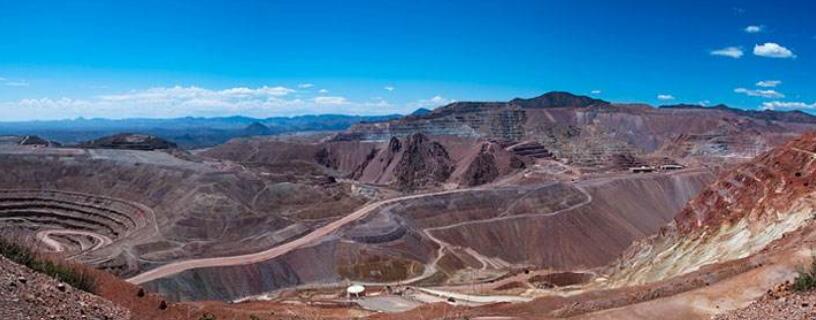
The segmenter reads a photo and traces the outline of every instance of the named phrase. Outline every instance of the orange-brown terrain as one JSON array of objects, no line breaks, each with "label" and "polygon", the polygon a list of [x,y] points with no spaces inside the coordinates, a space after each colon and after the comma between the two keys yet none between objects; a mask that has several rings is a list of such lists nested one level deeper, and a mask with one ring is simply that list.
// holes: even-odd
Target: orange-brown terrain
[{"label": "orange-brown terrain", "polygon": [[[536,98],[489,103],[459,102],[426,113],[385,122],[365,123],[335,134],[240,138],[208,149],[182,150],[169,141],[146,135],[121,135],[68,147],[40,139],[5,137],[0,144],[0,230],[25,234],[44,252],[99,269],[99,295],[130,311],[133,318],[195,319],[207,312],[220,318],[338,318],[369,317],[377,319],[455,318],[704,319],[746,306],[777,285],[793,278],[797,267],[808,262],[813,234],[812,194],[816,141],[816,118],[804,114],[769,111],[753,112],[721,107],[622,105],[556,91]],[[348,298],[345,289],[354,283],[365,287],[365,297]],[[162,299],[169,307],[157,308]]]}]

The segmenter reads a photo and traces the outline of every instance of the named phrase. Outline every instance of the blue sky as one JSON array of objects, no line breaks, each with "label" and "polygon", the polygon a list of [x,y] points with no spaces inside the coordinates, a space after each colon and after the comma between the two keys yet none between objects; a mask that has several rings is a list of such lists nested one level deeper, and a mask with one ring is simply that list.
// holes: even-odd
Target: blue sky
[{"label": "blue sky", "polygon": [[617,102],[674,103],[724,103],[743,108],[816,109],[816,23],[813,18],[816,2],[810,1],[390,1],[144,1],[126,3],[110,1],[1,1],[0,6],[0,120],[15,120],[87,117],[154,117],[234,115],[269,116],[320,113],[379,114],[410,111],[421,106],[431,107],[457,100],[501,100],[533,96],[552,90],[564,90]]}]

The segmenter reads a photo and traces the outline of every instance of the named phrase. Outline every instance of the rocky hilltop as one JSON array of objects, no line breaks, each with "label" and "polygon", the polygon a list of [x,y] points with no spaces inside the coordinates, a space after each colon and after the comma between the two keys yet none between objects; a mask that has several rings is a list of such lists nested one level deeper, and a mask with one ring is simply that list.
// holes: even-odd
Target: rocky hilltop
[{"label": "rocky hilltop", "polygon": [[[353,179],[368,183],[394,186],[407,191],[430,187],[438,187],[445,184],[457,186],[475,186],[485,184],[524,168],[531,158],[517,155],[492,142],[452,137],[431,138],[419,132],[405,138],[392,137],[387,144],[373,142],[367,156],[348,176]],[[328,166],[338,163],[338,159],[342,157],[343,151],[336,147],[331,147],[332,154],[325,148],[317,154],[318,162]],[[329,142],[330,146],[338,142]]]},{"label": "rocky hilltop", "polygon": [[516,99],[506,102],[456,102],[422,114],[408,116],[392,121],[359,124],[334,138],[340,141],[386,141],[392,137],[406,137],[418,132],[430,136],[451,136],[490,140],[510,144],[522,142],[536,142],[556,157],[575,165],[588,167],[612,163],[617,159],[644,156],[661,156],[665,153],[676,156],[752,157],[805,131],[816,129],[816,117],[801,112],[747,111],[722,106],[708,107],[685,105],[654,107],[641,104],[615,104],[585,96],[574,95],[566,92],[551,92],[531,99]]},{"label": "rocky hilltop", "polygon": [[0,145],[19,145],[23,146],[44,147],[57,147],[61,145],[56,142],[45,139],[35,135],[27,135],[25,136],[0,136]]},{"label": "rocky hilltop", "polygon": [[517,98],[510,101],[509,104],[514,104],[526,109],[563,107],[582,108],[596,106],[605,106],[611,104],[606,101],[585,96],[578,96],[567,92],[553,91],[534,98],[527,99]]},{"label": "rocky hilltop", "polygon": [[416,134],[409,137],[405,144],[405,150],[395,168],[395,173],[398,183],[401,187],[411,189],[419,186],[436,183],[446,180],[451,174],[453,170],[453,165],[447,152],[443,146],[437,142],[429,141],[428,138],[421,134]]},{"label": "rocky hilltop", "polygon": [[85,142],[79,144],[79,147],[90,149],[118,149],[141,150],[174,149],[178,146],[174,143],[155,136],[138,134],[123,133],[105,137]]},{"label": "rocky hilltop", "polygon": [[269,135],[274,133],[274,131],[267,126],[259,122],[254,122],[248,126],[244,129],[245,134],[248,136],[254,136]]}]

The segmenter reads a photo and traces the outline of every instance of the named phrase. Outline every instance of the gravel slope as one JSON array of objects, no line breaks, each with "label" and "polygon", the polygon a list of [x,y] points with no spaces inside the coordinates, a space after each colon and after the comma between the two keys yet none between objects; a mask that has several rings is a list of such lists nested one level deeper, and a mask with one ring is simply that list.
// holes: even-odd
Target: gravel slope
[{"label": "gravel slope", "polygon": [[714,318],[716,320],[771,320],[775,319],[796,320],[805,320],[816,319],[816,291],[803,292],[803,293],[791,291],[787,285],[783,284],[768,293],[760,299],[743,308],[725,313]]},{"label": "gravel slope", "polygon": [[5,258],[0,255],[0,319],[13,319],[17,320],[32,319],[86,319],[125,320],[131,318],[130,312],[102,298],[60,283],[54,279],[42,274],[34,272]]}]

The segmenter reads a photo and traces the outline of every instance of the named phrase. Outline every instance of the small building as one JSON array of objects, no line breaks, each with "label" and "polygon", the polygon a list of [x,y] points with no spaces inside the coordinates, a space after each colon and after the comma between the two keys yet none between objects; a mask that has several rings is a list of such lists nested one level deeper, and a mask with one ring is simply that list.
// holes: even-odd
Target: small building
[{"label": "small building", "polygon": [[684,166],[676,164],[665,164],[658,167],[662,170],[676,170],[683,169],[684,167]]},{"label": "small building", "polygon": [[642,165],[644,166],[633,167],[629,168],[630,172],[633,173],[645,173],[654,172],[655,170],[655,168],[651,166]]},{"label": "small building", "polygon": [[350,298],[359,298],[365,296],[365,287],[362,285],[356,284],[352,284],[354,285],[349,286],[346,291],[347,293],[347,297]]}]

